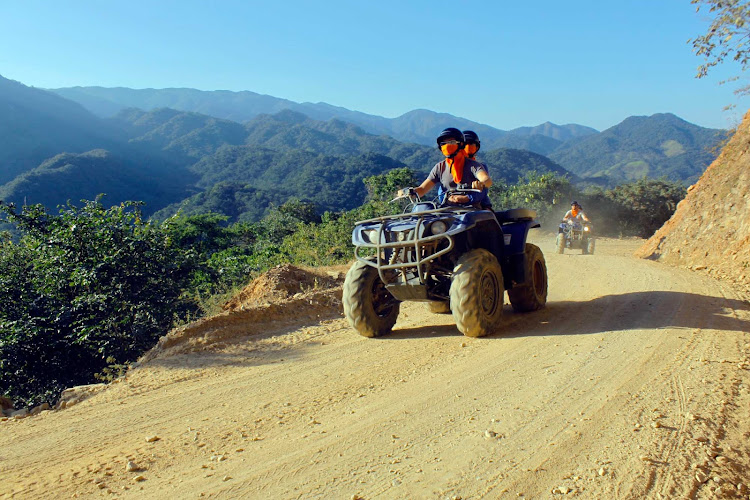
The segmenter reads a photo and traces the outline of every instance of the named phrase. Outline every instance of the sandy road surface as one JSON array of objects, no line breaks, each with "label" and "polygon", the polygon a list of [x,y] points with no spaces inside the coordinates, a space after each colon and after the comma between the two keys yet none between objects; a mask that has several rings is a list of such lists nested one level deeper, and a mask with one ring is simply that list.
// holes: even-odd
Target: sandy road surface
[{"label": "sandy road surface", "polygon": [[[252,335],[205,351],[157,359],[131,372],[126,379],[74,407],[16,421],[0,422],[0,498],[68,498],[78,496],[144,498],[463,498],[746,498],[750,445],[750,307],[745,299],[718,282],[695,273],[629,257],[641,241],[600,240],[596,256],[554,255],[551,241],[540,242],[549,266],[550,292],[546,310],[521,316],[508,311],[503,331],[488,338],[468,339],[458,333],[449,315],[431,315],[424,304],[405,304],[393,335],[369,340],[354,334],[340,316],[305,325],[255,322],[244,327]],[[128,460],[144,469],[127,473]]]}]

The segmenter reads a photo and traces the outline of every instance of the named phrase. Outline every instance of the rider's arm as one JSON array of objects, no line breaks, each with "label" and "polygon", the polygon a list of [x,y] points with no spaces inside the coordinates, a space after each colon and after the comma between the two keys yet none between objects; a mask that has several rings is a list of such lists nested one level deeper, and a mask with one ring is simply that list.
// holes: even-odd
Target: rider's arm
[{"label": "rider's arm", "polygon": [[482,169],[478,169],[476,172],[476,178],[482,183],[483,187],[472,185],[472,187],[478,189],[482,189],[482,187],[487,188],[491,187],[493,183],[489,175],[486,171]]},{"label": "rider's arm", "polygon": [[566,212],[566,213],[563,218],[563,221],[565,221],[569,219],[571,217],[572,213],[571,211]]},{"label": "rider's arm", "polygon": [[422,197],[428,192],[435,186],[434,182],[428,178],[419,186],[415,188],[415,191],[420,198]]},{"label": "rider's arm", "polygon": [[584,221],[589,222],[590,222],[590,220],[584,212],[581,212],[581,216]]}]

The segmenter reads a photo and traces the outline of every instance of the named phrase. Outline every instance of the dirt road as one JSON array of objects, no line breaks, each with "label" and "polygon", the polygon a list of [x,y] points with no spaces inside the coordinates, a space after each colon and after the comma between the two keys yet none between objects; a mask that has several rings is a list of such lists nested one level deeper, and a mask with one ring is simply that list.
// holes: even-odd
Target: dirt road
[{"label": "dirt road", "polygon": [[[68,409],[0,423],[0,497],[21,498],[119,497],[130,498],[435,498],[439,499],[514,498],[748,498],[750,457],[750,307],[745,296],[697,273],[630,257],[641,241],[599,240],[596,256],[554,255],[552,240],[539,241],[549,265],[550,291],[547,309],[522,316],[507,309],[504,331],[487,338],[465,339],[455,328],[450,315],[429,314],[426,304],[405,304],[393,335],[369,340],[352,332],[340,315],[319,321],[295,320],[292,306],[283,321],[265,322],[262,316],[233,327],[234,334],[205,350],[153,359],[91,398]],[[129,460],[138,471],[126,471]]]}]

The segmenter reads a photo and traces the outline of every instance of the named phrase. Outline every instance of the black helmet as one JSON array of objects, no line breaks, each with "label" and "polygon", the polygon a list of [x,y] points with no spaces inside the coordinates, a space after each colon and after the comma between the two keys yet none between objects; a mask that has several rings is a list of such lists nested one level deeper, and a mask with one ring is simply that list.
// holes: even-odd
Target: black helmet
[{"label": "black helmet", "polygon": [[571,202],[571,206],[578,206],[580,209],[581,205],[578,203],[579,202],[574,200],[574,201]]},{"label": "black helmet", "polygon": [[477,148],[477,151],[480,147],[480,141],[478,136],[474,131],[468,130],[464,130],[463,134],[465,141],[466,144],[476,144]]},{"label": "black helmet", "polygon": [[446,128],[439,134],[436,140],[439,149],[442,143],[448,140],[455,140],[462,144],[460,147],[463,147],[465,141],[464,136],[462,132],[456,128]]}]

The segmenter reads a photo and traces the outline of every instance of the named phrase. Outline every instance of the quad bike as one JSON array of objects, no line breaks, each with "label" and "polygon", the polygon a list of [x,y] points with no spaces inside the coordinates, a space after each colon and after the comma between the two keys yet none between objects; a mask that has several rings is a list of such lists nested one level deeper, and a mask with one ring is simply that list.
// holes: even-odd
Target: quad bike
[{"label": "quad bike", "polygon": [[[529,229],[539,227],[534,210],[514,209],[498,212],[465,205],[451,206],[422,200],[410,189],[410,194],[393,200],[408,198],[410,202],[403,214],[381,217],[357,222],[352,235],[356,260],[347,273],[343,293],[344,312],[351,326],[365,337],[376,337],[390,332],[396,321],[402,301],[429,302],[434,312],[451,312],[459,330],[467,337],[480,337],[497,330],[502,318],[504,293],[506,289],[513,309],[519,312],[534,311],[545,306],[547,298],[547,268],[542,252],[537,246],[526,242]],[[476,192],[463,185],[445,195]]]},{"label": "quad bike", "polygon": [[593,254],[595,249],[595,240],[593,236],[593,229],[591,223],[587,221],[581,221],[574,219],[570,219],[561,221],[556,240],[557,254],[563,254],[566,249],[581,249],[583,255],[589,254]]}]

